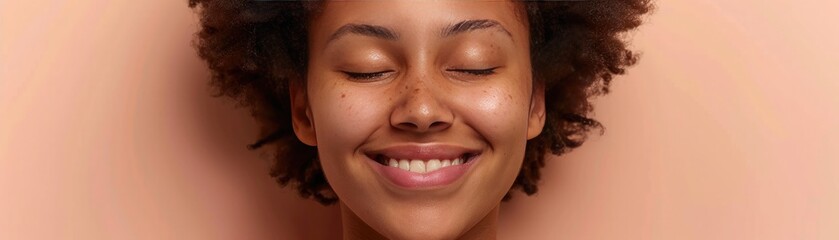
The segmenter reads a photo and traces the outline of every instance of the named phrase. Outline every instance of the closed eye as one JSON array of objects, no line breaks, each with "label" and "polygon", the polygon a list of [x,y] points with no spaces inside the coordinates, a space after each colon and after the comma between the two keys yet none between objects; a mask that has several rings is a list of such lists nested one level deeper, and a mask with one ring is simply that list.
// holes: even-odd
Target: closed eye
[{"label": "closed eye", "polygon": [[447,69],[447,71],[450,71],[464,73],[479,76],[483,76],[490,75],[495,73],[495,70],[499,67],[492,67],[494,68],[480,69]]},{"label": "closed eye", "polygon": [[384,76],[389,73],[394,72],[391,70],[385,70],[387,71],[371,72],[355,72],[341,71],[345,74],[346,74],[348,78],[355,80],[369,80],[383,77]]}]

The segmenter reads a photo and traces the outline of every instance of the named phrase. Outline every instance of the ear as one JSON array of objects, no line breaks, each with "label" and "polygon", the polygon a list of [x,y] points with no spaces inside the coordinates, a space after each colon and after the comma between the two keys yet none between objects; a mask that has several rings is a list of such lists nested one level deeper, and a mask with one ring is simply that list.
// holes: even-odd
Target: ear
[{"label": "ear", "polygon": [[538,83],[533,83],[536,84],[533,90],[530,109],[527,131],[527,139],[529,140],[534,138],[538,136],[542,131],[545,124],[546,109],[545,108],[545,93],[544,84]]},{"label": "ear", "polygon": [[293,129],[298,139],[305,144],[311,146],[317,146],[314,122],[312,116],[311,110],[308,101],[307,91],[303,85],[296,81],[290,79],[289,86],[291,104],[291,113]]}]

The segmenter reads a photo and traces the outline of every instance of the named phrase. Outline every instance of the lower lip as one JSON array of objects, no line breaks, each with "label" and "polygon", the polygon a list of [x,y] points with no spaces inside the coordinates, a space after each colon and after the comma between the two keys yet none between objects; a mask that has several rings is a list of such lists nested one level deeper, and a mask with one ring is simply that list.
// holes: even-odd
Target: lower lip
[{"label": "lower lip", "polygon": [[368,163],[372,164],[374,169],[381,175],[388,179],[392,183],[400,187],[410,189],[424,189],[444,186],[453,183],[462,177],[468,170],[472,166],[479,160],[480,155],[474,156],[467,162],[463,164],[445,167],[428,173],[417,173],[403,170],[399,168],[382,165],[371,159],[368,159]]}]

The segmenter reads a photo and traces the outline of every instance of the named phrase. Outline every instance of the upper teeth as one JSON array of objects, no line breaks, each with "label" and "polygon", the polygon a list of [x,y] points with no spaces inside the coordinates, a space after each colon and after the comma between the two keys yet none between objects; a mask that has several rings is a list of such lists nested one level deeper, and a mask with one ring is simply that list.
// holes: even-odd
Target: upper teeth
[{"label": "upper teeth", "polygon": [[462,158],[456,158],[458,159],[450,160],[446,159],[444,160],[432,159],[427,161],[419,160],[411,160],[403,159],[399,160],[395,159],[388,159],[388,166],[392,167],[396,167],[406,171],[421,173],[431,172],[442,168],[450,166],[459,165],[464,162]]}]

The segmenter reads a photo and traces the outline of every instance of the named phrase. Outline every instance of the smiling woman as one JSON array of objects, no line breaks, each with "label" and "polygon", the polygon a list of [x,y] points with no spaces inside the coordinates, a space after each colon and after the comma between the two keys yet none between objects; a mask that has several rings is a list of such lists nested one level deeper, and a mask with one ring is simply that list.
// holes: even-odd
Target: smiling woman
[{"label": "smiling woman", "polygon": [[190,0],[190,6],[200,9],[202,28],[197,37],[197,48],[213,72],[212,83],[222,95],[233,97],[252,109],[254,117],[262,122],[266,135],[250,147],[276,144],[278,154],[271,174],[283,185],[292,184],[305,197],[311,196],[323,203],[340,202],[346,239],[481,239],[494,238],[500,202],[515,188],[530,194],[535,193],[546,153],[561,154],[583,143],[588,132],[600,124],[586,116],[592,110],[589,97],[606,93],[613,75],[623,74],[626,67],[635,63],[637,57],[627,49],[619,34],[636,28],[651,7],[648,0],[551,2],[477,1],[390,1],[302,2]]}]

